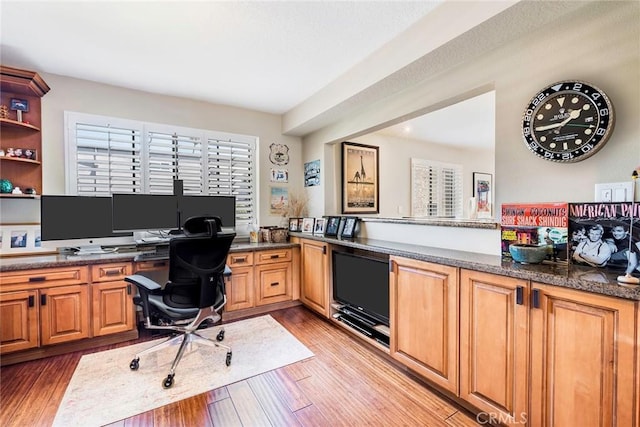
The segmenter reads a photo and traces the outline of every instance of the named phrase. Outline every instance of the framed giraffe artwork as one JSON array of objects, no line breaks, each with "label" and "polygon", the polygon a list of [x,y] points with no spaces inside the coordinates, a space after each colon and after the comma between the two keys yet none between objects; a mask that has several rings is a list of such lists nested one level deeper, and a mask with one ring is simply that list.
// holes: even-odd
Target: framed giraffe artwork
[{"label": "framed giraffe artwork", "polygon": [[342,213],[349,214],[375,214],[379,213],[379,147],[360,144],[349,142],[342,142]]}]

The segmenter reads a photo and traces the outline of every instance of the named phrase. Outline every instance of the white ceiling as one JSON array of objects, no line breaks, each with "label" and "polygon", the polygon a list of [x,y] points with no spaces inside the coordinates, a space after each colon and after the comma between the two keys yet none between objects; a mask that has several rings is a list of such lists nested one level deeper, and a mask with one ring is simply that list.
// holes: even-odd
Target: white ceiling
[{"label": "white ceiling", "polygon": [[[283,133],[301,136],[307,135],[377,101],[525,34],[585,3],[572,1],[545,2],[522,0],[421,0],[263,1],[55,0],[42,1],[0,0],[0,56],[1,64],[150,92],[188,98],[282,115]],[[478,121],[460,126],[461,113],[445,108],[425,116],[430,122],[427,133],[421,137],[435,143],[478,146],[482,142],[493,144],[493,99],[480,97],[457,107],[477,109],[465,117],[479,117]],[[474,132],[458,132],[473,126]],[[425,127],[413,122],[414,130]]]},{"label": "white ceiling", "polygon": [[413,24],[443,1],[98,1],[2,1],[0,29],[3,64],[146,91],[183,97],[278,114],[285,113],[322,88]]}]

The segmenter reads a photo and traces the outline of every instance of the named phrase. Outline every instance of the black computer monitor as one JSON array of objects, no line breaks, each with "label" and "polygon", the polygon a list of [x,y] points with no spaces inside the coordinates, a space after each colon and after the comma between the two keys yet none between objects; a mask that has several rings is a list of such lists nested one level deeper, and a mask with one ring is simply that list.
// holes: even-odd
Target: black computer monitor
[{"label": "black computer monitor", "polygon": [[235,209],[235,196],[215,196],[187,195],[180,198],[178,203],[180,214],[181,226],[184,226],[184,222],[190,217],[203,216],[208,216],[208,215],[220,217],[222,221],[222,226],[231,228],[235,227],[236,212]]},{"label": "black computer monitor", "polygon": [[44,247],[68,247],[79,248],[81,252],[99,253],[101,245],[114,245],[125,244],[133,242],[132,233],[118,233],[112,231],[112,197],[57,195],[42,195],[40,199],[41,207],[41,237]]},{"label": "black computer monitor", "polygon": [[178,217],[178,197],[173,195],[143,194],[138,193],[132,194],[113,194],[113,231],[174,230],[180,228]]}]

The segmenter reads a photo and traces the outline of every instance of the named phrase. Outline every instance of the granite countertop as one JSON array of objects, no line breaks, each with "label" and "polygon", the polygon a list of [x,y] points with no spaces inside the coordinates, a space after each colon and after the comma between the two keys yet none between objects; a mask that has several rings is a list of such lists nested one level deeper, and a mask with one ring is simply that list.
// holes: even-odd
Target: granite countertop
[{"label": "granite countertop", "polygon": [[533,281],[541,283],[564,287],[633,300],[640,301],[640,286],[624,285],[619,284],[616,279],[622,272],[568,264],[550,263],[544,262],[540,264],[521,264],[499,256],[445,249],[402,243],[362,238],[347,240],[314,235],[305,233],[290,233],[294,236],[321,241],[343,246],[372,251],[446,265],[463,268]]},{"label": "granite countertop", "polygon": [[[113,262],[133,261],[135,257],[143,252],[132,249],[123,252],[99,255],[89,255],[81,256],[58,254],[12,257],[0,258],[0,273],[4,272],[24,270],[28,269],[49,268],[65,266],[84,265],[101,264]],[[239,241],[233,243],[229,252],[240,252],[283,248],[296,247],[299,245],[287,242],[283,243],[250,243],[247,241]]]},{"label": "granite countertop", "polygon": [[[568,264],[543,263],[539,264],[520,264],[499,256],[386,241],[362,238],[346,240],[305,233],[289,233],[293,236],[326,242],[331,244],[371,251],[484,272],[528,280],[541,283],[564,287],[633,300],[640,301],[640,286],[620,285],[616,279],[620,272]],[[121,253],[85,256],[49,255],[0,258],[0,272],[16,271],[28,269],[58,267],[68,265],[84,265],[133,260],[140,252],[133,251]],[[294,247],[299,246],[294,243],[251,243],[239,240],[232,245],[231,252],[239,252]]]}]

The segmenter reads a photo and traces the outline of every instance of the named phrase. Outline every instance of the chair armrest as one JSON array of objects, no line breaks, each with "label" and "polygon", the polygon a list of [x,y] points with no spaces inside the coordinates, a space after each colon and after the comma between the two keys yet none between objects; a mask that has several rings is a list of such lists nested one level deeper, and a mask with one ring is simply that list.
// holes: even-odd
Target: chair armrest
[{"label": "chair armrest", "polygon": [[124,280],[128,282],[132,283],[138,287],[138,288],[143,287],[147,291],[151,293],[155,291],[161,290],[161,286],[156,282],[144,276],[140,275],[133,275],[127,276]]}]

